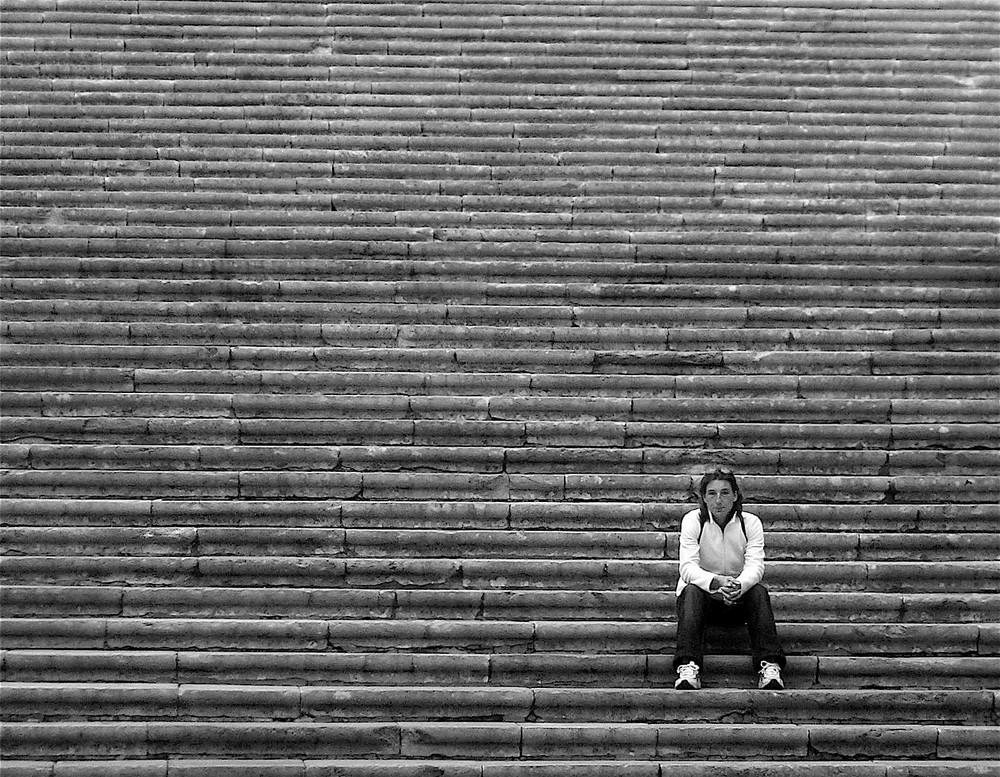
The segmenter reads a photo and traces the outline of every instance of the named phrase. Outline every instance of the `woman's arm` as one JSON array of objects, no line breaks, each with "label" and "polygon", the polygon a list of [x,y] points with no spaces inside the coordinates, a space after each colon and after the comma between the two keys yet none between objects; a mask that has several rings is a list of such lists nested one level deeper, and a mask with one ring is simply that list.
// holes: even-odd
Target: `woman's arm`
[{"label": "woman's arm", "polygon": [[690,512],[682,520],[680,534],[679,561],[679,573],[681,578],[685,583],[695,585],[709,593],[714,593],[718,586],[713,587],[716,577],[714,573],[704,570],[701,566],[699,537],[701,526],[697,512]]},{"label": "woman's arm", "polygon": [[745,524],[747,535],[747,540],[744,552],[744,564],[743,569],[738,578],[741,588],[740,596],[744,595],[747,591],[762,580],[764,572],[764,535],[761,520],[752,514],[744,514]]}]

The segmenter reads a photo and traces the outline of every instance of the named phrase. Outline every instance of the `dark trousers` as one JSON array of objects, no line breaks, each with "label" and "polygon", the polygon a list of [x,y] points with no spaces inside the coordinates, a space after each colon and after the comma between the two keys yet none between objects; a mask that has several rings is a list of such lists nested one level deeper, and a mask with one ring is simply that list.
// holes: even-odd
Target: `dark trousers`
[{"label": "dark trousers", "polygon": [[677,645],[674,661],[674,668],[692,662],[702,668],[704,659],[704,640],[705,628],[709,623],[727,627],[745,625],[748,629],[754,666],[759,667],[761,661],[773,662],[784,668],[786,661],[784,651],[777,635],[769,594],[763,585],[754,586],[732,606],[713,598],[701,588],[689,584],[682,590],[677,603]]}]

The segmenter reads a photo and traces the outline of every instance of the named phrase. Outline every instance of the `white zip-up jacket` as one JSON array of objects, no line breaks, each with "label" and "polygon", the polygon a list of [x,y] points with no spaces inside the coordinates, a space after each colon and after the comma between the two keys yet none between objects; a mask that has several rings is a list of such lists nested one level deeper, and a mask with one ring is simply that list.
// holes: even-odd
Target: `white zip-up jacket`
[{"label": "white zip-up jacket", "polygon": [[710,593],[713,580],[716,575],[735,577],[741,584],[741,596],[762,580],[764,572],[764,536],[761,520],[754,514],[743,512],[746,537],[738,518],[734,517],[729,521],[724,530],[711,518],[702,527],[698,509],[686,513],[681,522],[679,556],[679,570],[680,578],[677,589],[678,596],[687,584],[693,584]]}]

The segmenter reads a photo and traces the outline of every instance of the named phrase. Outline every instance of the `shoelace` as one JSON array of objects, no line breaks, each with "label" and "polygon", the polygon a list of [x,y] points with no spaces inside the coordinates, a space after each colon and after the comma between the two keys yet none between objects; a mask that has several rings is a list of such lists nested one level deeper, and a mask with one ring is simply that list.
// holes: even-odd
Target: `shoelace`
[{"label": "shoelace", "polygon": [[775,664],[764,662],[762,662],[761,675],[765,680],[776,680],[780,679],[780,668]]}]

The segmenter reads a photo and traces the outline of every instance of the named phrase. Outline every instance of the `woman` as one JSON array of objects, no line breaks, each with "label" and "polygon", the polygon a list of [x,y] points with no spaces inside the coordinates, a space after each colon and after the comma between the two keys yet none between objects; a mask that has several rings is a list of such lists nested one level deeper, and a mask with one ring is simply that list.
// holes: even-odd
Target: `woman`
[{"label": "woman", "polygon": [[704,630],[708,622],[726,625],[748,625],[754,665],[759,668],[759,689],[779,690],[784,687],[780,674],[787,660],[777,635],[768,591],[760,584],[764,571],[764,536],[761,522],[757,516],[742,511],[742,497],[735,474],[717,469],[702,478],[699,487],[699,508],[683,516],[680,532],[677,645],[673,666],[678,675],[675,685],[676,689],[697,689],[701,687],[700,674],[704,656]]}]

